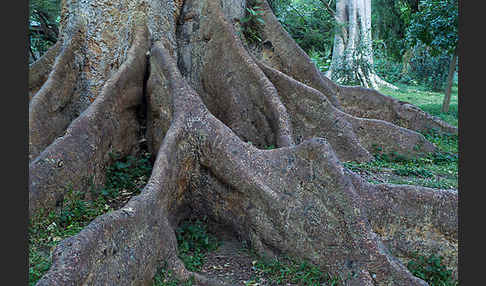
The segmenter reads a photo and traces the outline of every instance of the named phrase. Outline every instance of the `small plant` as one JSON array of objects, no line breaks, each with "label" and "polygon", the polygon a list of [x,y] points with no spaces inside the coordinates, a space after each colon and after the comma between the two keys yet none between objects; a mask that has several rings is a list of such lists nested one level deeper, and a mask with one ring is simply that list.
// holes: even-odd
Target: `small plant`
[{"label": "small plant", "polygon": [[220,243],[214,236],[208,234],[206,225],[203,221],[199,220],[192,221],[191,219],[182,223],[180,227],[176,231],[176,235],[178,243],[178,254],[188,270],[193,271],[199,271],[202,267],[206,260],[207,253],[215,250],[219,247]]},{"label": "small plant", "polygon": [[432,254],[427,257],[420,255],[415,255],[414,259],[409,262],[407,266],[413,275],[420,278],[429,283],[429,285],[440,286],[454,286],[458,285],[458,281],[454,280],[451,271],[447,269],[445,265],[442,262],[442,258]]},{"label": "small plant", "polygon": [[410,166],[406,165],[408,166],[401,167],[394,170],[393,173],[394,173],[400,176],[416,176],[424,178],[430,178],[434,177],[433,173],[421,167],[416,167]]},{"label": "small plant", "polygon": [[118,154],[111,154],[112,158],[115,160],[113,164],[107,168],[105,187],[101,190],[101,194],[108,199],[112,199],[118,197],[122,189],[130,193],[138,194],[143,186],[146,184],[151,174],[152,169],[152,165],[150,161],[150,155],[146,154],[139,158],[132,156],[128,156],[124,158],[120,158]]},{"label": "small plant", "polygon": [[163,268],[159,269],[154,277],[152,286],[190,286],[194,285],[194,279],[192,278],[185,282],[182,282],[175,278],[171,270],[167,270],[164,266]]},{"label": "small plant", "polygon": [[262,1],[260,0],[251,0],[247,1],[246,16],[241,19],[240,22],[242,25],[242,30],[244,35],[248,42],[253,43],[258,43],[262,42],[261,35],[262,30],[265,23],[262,16],[264,12],[261,7]]},{"label": "small plant", "polygon": [[312,61],[321,72],[325,72],[329,70],[331,62],[330,56],[326,56],[321,52],[313,48],[307,53]]}]

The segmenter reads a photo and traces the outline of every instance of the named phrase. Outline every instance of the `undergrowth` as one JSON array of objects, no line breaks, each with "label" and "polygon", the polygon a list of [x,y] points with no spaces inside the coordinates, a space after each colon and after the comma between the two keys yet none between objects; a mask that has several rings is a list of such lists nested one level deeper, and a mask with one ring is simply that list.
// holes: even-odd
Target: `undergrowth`
[{"label": "undergrowth", "polygon": [[[304,260],[294,258],[287,256],[270,259],[260,256],[252,249],[241,248],[245,252],[249,252],[254,259],[251,266],[252,277],[245,282],[244,286],[283,285],[316,286],[332,286],[345,285],[339,277],[333,277],[322,271],[316,266]],[[178,246],[178,255],[183,261],[188,270],[197,272],[201,271],[203,265],[209,252],[214,251],[220,246],[221,242],[207,231],[206,220],[188,220],[183,222],[176,231]],[[434,255],[427,257],[416,254],[407,266],[411,273],[427,282],[432,286],[457,286],[458,282],[452,278],[452,274],[442,262],[442,258]],[[196,284],[193,279],[183,282],[176,279],[172,271],[165,265],[157,271],[153,279],[153,286],[191,286]]]},{"label": "undergrowth", "polygon": [[139,158],[133,157],[120,158],[115,155],[116,161],[107,169],[107,181],[105,187],[101,190],[91,189],[91,199],[84,193],[77,191],[72,187],[69,188],[63,199],[61,206],[47,214],[42,211],[32,217],[28,230],[29,240],[29,285],[32,286],[47,272],[51,265],[51,256],[53,251],[60,241],[78,233],[94,219],[100,215],[113,210],[121,203],[118,202],[128,200],[127,194],[131,195],[138,194],[149,179],[152,166],[150,162],[149,157],[146,155]]},{"label": "undergrowth", "polygon": [[[178,244],[178,256],[184,264],[187,270],[197,272],[201,270],[207,259],[207,254],[212,251],[214,251],[222,244],[219,240],[208,232],[206,223],[207,219],[203,218],[202,220],[196,219],[190,219],[182,222],[176,231],[176,235]],[[181,285],[188,286],[193,285],[194,281],[181,282],[174,277],[171,271],[164,266],[159,269],[153,280],[153,286],[166,286]]]},{"label": "undergrowth", "polygon": [[262,42],[261,34],[262,34],[264,22],[262,14],[264,13],[262,6],[262,0],[247,0],[246,15],[240,20],[241,26],[241,30],[244,35],[246,40],[251,44],[257,44]]},{"label": "undergrowth", "polygon": [[427,282],[432,286],[455,286],[459,285],[458,281],[453,278],[452,273],[442,262],[442,258],[438,256],[434,255],[426,256],[416,254],[413,260],[408,263],[407,267],[413,275],[422,279]]},{"label": "undergrowth", "polygon": [[429,131],[422,134],[429,140],[437,146],[437,152],[412,159],[411,159],[392,153],[385,154],[380,152],[380,148],[376,147],[374,154],[375,160],[363,163],[348,162],[343,165],[352,171],[359,173],[373,183],[386,183],[419,185],[427,187],[443,189],[458,189],[458,135],[440,134],[434,131]]},{"label": "undergrowth", "polygon": [[314,286],[312,285],[334,286],[338,285],[338,278],[332,278],[327,274],[323,273],[319,268],[304,260],[295,259],[290,257],[267,259],[258,257],[253,263],[252,269],[255,273],[254,277],[245,283],[245,286],[255,285],[267,285],[261,282],[264,281],[271,281],[271,285],[287,285],[290,283],[291,285]]}]

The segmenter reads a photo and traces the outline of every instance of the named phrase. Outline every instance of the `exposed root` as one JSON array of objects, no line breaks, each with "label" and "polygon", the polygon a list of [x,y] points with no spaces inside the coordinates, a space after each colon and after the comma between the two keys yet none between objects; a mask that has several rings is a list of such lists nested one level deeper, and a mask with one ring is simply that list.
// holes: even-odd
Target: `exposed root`
[{"label": "exposed root", "polygon": [[62,41],[58,40],[54,45],[49,48],[47,52],[43,54],[41,58],[40,58],[29,67],[29,80],[28,84],[29,90],[29,102],[33,96],[34,96],[44,83],[47,79],[51,71],[57,56],[58,56],[62,48]]},{"label": "exposed root", "polygon": [[439,190],[416,186],[384,184],[375,185],[368,183],[357,175],[350,172],[348,174],[352,179],[358,193],[362,199],[373,229],[377,233],[394,256],[399,257],[403,263],[412,259],[414,254],[427,255],[439,255],[443,257],[445,262],[453,271],[457,277],[458,241],[458,192],[451,190]]},{"label": "exposed root", "polygon": [[383,152],[395,152],[407,156],[415,156],[420,153],[434,151],[435,147],[420,134],[410,130],[399,127],[384,121],[358,118],[345,113],[334,107],[322,93],[293,79],[259,61],[259,66],[276,87],[291,116],[295,138],[299,138],[298,142],[315,137],[325,137],[333,147],[341,161],[368,161],[373,157],[369,154],[376,147],[381,147]]},{"label": "exposed root", "polygon": [[[147,136],[149,151],[153,154],[157,154],[162,142],[162,141],[170,127],[173,115],[172,95],[171,94],[167,82],[159,64],[155,62],[159,58],[155,55],[151,55],[149,61],[150,72],[147,84],[147,90],[146,94],[148,106],[147,115]],[[161,41],[153,43],[153,46],[163,45]]]},{"label": "exposed root", "polygon": [[55,138],[60,136],[72,120],[73,115],[67,107],[73,99],[74,89],[78,75],[78,70],[74,65],[74,53],[79,45],[79,37],[74,37],[65,44],[55,62],[47,80],[31,100],[29,104],[29,160],[36,158]]},{"label": "exposed root", "polygon": [[[230,226],[262,253],[273,255],[283,253],[309,260],[331,274],[339,275],[349,285],[428,285],[409,272],[405,266],[390,253],[374,230],[391,217],[389,211],[380,222],[380,204],[385,205],[389,197],[371,197],[379,192],[346,173],[330,145],[323,139],[317,138],[306,140],[295,146],[279,148],[274,150],[260,150],[244,142],[227,126],[211,114],[193,89],[181,78],[175,62],[162,45],[154,45],[151,52],[155,68],[165,78],[173,107],[172,123],[163,140],[150,180],[140,195],[133,198],[121,209],[99,217],[77,235],[61,242],[54,255],[54,264],[38,285],[63,285],[81,281],[88,284],[92,281],[102,284],[108,282],[123,285],[146,283],[153,277],[158,261],[166,261],[177,277],[187,280],[192,277],[205,285],[222,285],[198,274],[187,271],[176,256],[176,240],[171,222],[182,207],[189,205],[206,212],[213,219]],[[413,219],[413,215],[406,213],[407,194],[393,204],[394,208],[404,207],[394,218],[407,220],[407,227],[420,226],[424,218]],[[453,217],[433,211],[429,214],[439,214],[431,224],[445,226],[444,231],[452,231],[457,223]],[[446,210],[447,197],[437,201],[430,197],[430,205],[436,204],[438,210]],[[412,203],[412,209],[420,210],[419,204]]]},{"label": "exposed root", "polygon": [[448,133],[457,134],[457,127],[452,126],[438,118],[431,115],[423,111],[419,108],[409,103],[401,101],[381,93],[375,90],[354,86],[339,86],[338,97],[342,105],[343,111],[355,116],[359,117],[377,119],[383,120],[405,128],[417,131],[425,131],[432,129],[442,132]]},{"label": "exposed root", "polygon": [[308,56],[295,42],[283,28],[278,21],[267,2],[264,0],[261,6],[264,8],[263,20],[265,21],[265,26],[263,30],[263,39],[272,48],[264,48],[263,57],[264,62],[270,66],[286,74],[294,79],[318,90],[325,95],[328,99],[335,107],[340,108],[340,103],[336,95],[337,88],[335,83],[323,76]]},{"label": "exposed root", "polygon": [[280,146],[288,146],[293,144],[290,122],[285,106],[281,102],[275,88],[258,67],[241,43],[232,26],[225,20],[219,4],[214,1],[209,1],[210,21],[205,22],[208,26],[201,27],[208,33],[211,40],[208,43],[204,62],[202,78],[207,97],[203,97],[203,101],[211,112],[221,120],[245,141],[250,141],[257,146],[262,147],[271,145]]},{"label": "exposed root", "polygon": [[[146,62],[145,53],[148,49],[148,30],[139,26],[136,38],[130,50],[126,61],[106,84],[99,97],[91,104],[89,108],[70,124],[64,135],[53,142],[34,160],[29,164],[29,211],[30,215],[41,208],[50,209],[61,199],[64,193],[69,186],[85,190],[92,184],[98,185],[104,181],[104,167],[108,161],[108,152],[112,150],[125,154],[138,143],[136,137],[138,125],[134,110],[141,100],[143,85],[143,79]],[[45,130],[39,128],[39,132]]]}]

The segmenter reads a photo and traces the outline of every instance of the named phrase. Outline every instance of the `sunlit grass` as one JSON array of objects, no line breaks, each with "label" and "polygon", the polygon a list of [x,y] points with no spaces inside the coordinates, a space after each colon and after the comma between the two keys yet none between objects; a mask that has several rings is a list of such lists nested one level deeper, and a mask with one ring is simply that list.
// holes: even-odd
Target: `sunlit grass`
[{"label": "sunlit grass", "polygon": [[430,114],[438,117],[454,126],[458,126],[458,85],[453,85],[451,93],[451,99],[449,111],[447,114],[441,112],[442,103],[444,98],[444,92],[436,92],[430,91],[420,86],[415,86],[400,84],[395,85],[400,89],[396,90],[384,87],[379,90],[383,93],[403,101],[409,102],[413,104]]}]

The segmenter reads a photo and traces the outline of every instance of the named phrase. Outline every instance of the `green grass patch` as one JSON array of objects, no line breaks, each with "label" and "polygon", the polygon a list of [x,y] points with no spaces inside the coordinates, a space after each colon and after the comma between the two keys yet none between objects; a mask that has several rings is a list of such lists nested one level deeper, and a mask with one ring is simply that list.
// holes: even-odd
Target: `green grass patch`
[{"label": "green grass patch", "polygon": [[353,171],[361,174],[368,178],[369,182],[376,183],[386,182],[386,183],[419,185],[427,187],[445,189],[458,189],[458,135],[440,134],[434,131],[424,132],[426,138],[437,146],[437,152],[413,159],[408,159],[395,154],[383,154],[376,150],[374,154],[376,160],[363,163],[349,162],[344,163],[344,166]]},{"label": "green grass patch", "polygon": [[454,126],[458,126],[458,85],[452,85],[451,95],[451,99],[449,111],[447,114],[441,112],[442,103],[444,98],[444,92],[435,92],[427,90],[425,87],[419,86],[413,86],[401,84],[395,84],[400,89],[396,90],[384,87],[380,89],[382,93],[393,97],[399,100],[411,103],[422,109],[424,111],[430,114],[438,117]]},{"label": "green grass patch", "polygon": [[102,190],[91,190],[91,200],[85,194],[75,190],[71,187],[66,194],[60,207],[48,213],[41,211],[31,219],[28,231],[29,233],[29,285],[33,285],[47,272],[51,265],[51,254],[60,241],[78,233],[94,219],[100,215],[115,209],[117,196],[130,192],[130,194],[137,194],[146,183],[150,175],[152,166],[147,155],[137,158],[131,156],[124,158],[119,158],[107,169],[107,182],[105,186]]}]

